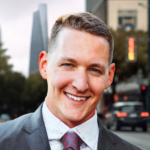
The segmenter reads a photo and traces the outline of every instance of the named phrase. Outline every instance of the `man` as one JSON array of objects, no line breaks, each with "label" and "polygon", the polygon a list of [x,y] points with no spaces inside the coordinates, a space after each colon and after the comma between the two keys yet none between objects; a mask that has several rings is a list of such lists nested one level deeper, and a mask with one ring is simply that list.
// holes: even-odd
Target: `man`
[{"label": "man", "polygon": [[75,13],[62,16],[56,21],[52,29],[49,45],[48,53],[44,51],[39,55],[39,69],[43,78],[47,80],[48,86],[48,91],[44,102],[34,113],[28,114],[9,122],[1,124],[0,129],[0,149],[5,150],[61,150],[65,149],[70,150],[70,149],[93,150],[138,150],[138,148],[121,139],[109,131],[106,130],[101,124],[98,118],[95,110],[97,105],[103,94],[104,90],[108,88],[112,83],[115,69],[115,64],[111,63],[113,52],[113,40],[110,32],[105,24],[97,17],[89,13]]}]

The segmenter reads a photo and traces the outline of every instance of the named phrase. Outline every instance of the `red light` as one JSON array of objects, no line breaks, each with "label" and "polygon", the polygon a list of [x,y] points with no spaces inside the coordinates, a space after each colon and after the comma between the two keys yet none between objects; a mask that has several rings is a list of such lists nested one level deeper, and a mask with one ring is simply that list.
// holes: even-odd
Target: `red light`
[{"label": "red light", "polygon": [[144,84],[141,88],[142,90],[146,90],[146,86]]},{"label": "red light", "polygon": [[108,118],[110,115],[109,114],[105,114],[105,118]]},{"label": "red light", "polygon": [[141,117],[148,117],[149,115],[149,113],[147,112],[142,112],[141,115]]},{"label": "red light", "polygon": [[127,113],[125,112],[119,112],[121,113],[117,113],[117,117],[126,117],[127,115]]}]

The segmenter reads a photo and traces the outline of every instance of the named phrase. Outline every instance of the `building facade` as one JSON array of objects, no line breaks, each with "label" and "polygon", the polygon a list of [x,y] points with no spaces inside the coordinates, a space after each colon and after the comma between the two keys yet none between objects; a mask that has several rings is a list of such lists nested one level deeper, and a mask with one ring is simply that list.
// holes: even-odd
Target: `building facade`
[{"label": "building facade", "polygon": [[107,5],[108,10],[107,13],[107,22],[109,27],[115,30],[118,28],[122,28],[125,30],[140,30],[147,31],[148,27],[148,1],[146,0],[108,0]]},{"label": "building facade", "polygon": [[48,46],[48,33],[47,16],[47,8],[46,4],[40,4],[37,11],[35,13],[34,11],[33,17],[32,34],[31,38],[30,55],[30,60],[29,73],[37,72],[39,70],[38,63],[39,55],[41,51],[46,50],[47,52]]},{"label": "building facade", "polygon": [[86,11],[94,14],[103,20],[108,26],[114,30],[117,30],[117,28],[121,28],[125,30],[140,30],[147,31],[148,29],[148,0],[96,0],[90,1],[92,0],[86,0]]}]

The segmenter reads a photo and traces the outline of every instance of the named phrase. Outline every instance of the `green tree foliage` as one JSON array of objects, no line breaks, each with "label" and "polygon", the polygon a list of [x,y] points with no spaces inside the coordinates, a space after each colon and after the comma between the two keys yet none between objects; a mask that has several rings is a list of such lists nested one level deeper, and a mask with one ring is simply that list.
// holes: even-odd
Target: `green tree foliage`
[{"label": "green tree foliage", "polygon": [[13,117],[14,113],[18,113],[18,115],[19,115],[21,108],[20,108],[22,104],[21,101],[21,97],[24,87],[25,82],[25,78],[21,73],[15,72],[11,72],[10,74],[5,76],[4,79],[3,92],[2,96],[3,94],[3,98],[2,100],[3,104],[7,105],[7,107]]},{"label": "green tree foliage", "polygon": [[5,96],[4,92],[6,90],[7,92],[6,88],[4,91],[5,86],[5,79],[8,73],[8,75],[11,73],[12,69],[12,65],[8,64],[8,61],[10,57],[5,54],[6,50],[7,49],[3,49],[1,40],[0,43],[0,98],[1,102],[4,101]]},{"label": "green tree foliage", "polygon": [[28,78],[25,78],[22,74],[18,72],[14,72],[12,69],[12,65],[8,63],[8,61],[10,57],[6,55],[6,49],[4,49],[2,48],[2,44],[0,41],[0,114],[2,113],[6,113],[10,114],[12,118],[14,118],[29,112],[33,111],[44,101],[47,91],[47,85],[46,80],[43,80],[39,73],[36,73],[30,74]]},{"label": "green tree foliage", "polygon": [[136,42],[137,52],[137,61],[133,63],[134,62],[130,63],[126,61],[127,53],[127,48],[126,37],[134,37],[138,39],[141,38],[148,38],[148,33],[143,31],[137,31],[131,30],[133,31],[128,31],[128,32],[121,29],[116,30],[118,31],[112,31],[112,32],[114,39],[114,52],[113,61],[116,65],[116,69],[115,76],[120,80],[125,80],[132,76],[136,74],[138,69],[142,69],[144,77],[148,76],[147,75],[148,63],[148,51],[147,53],[148,47],[148,43],[146,42]]},{"label": "green tree foliage", "polygon": [[18,72],[14,72],[12,69],[13,66],[12,65],[8,63],[8,61],[10,57],[6,55],[6,49],[3,49],[1,41],[0,42],[0,114],[2,113],[6,113],[10,114],[12,118],[14,118],[29,112],[33,111],[44,101],[47,91],[47,83],[45,79],[44,81],[38,72],[36,73],[30,74],[28,78],[25,78],[22,74]]},{"label": "green tree foliage", "polygon": [[12,115],[13,117],[13,112],[18,111],[18,107],[21,103],[21,95],[23,91],[25,80],[25,78],[21,73],[15,72],[12,71],[12,65],[8,63],[8,61],[10,57],[5,54],[6,53],[6,49],[3,49],[2,44],[0,41],[0,113],[8,113]]},{"label": "green tree foliage", "polygon": [[6,50],[7,49],[3,49],[1,40],[0,42],[0,75],[3,74],[4,74],[8,73],[12,71],[12,65],[8,64],[8,61],[10,57],[5,54]]},{"label": "green tree foliage", "polygon": [[36,108],[44,101],[47,91],[47,84],[46,80],[43,80],[39,72],[34,73],[30,74],[26,81],[25,85],[24,86],[24,91],[22,95],[22,99],[23,103],[27,106],[28,104],[28,110],[27,110],[28,112],[35,111]]}]

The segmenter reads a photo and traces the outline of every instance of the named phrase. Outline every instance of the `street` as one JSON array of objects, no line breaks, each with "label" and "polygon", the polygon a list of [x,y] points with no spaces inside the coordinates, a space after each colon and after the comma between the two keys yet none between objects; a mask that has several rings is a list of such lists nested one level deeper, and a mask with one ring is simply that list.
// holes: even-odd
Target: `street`
[{"label": "street", "polygon": [[137,128],[134,132],[130,130],[130,127],[125,127],[127,128],[121,128],[124,130],[118,131],[111,130],[111,131],[120,137],[129,142],[133,144],[134,145],[135,145],[143,150],[150,150],[150,130],[146,132],[144,132],[139,128]]}]

